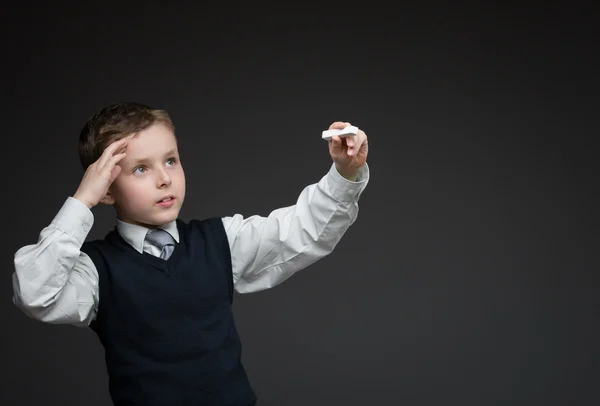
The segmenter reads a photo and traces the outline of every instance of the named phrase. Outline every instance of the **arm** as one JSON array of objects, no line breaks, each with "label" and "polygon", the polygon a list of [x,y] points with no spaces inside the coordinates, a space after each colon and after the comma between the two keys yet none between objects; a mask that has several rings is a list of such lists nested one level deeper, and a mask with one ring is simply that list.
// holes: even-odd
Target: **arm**
[{"label": "arm", "polygon": [[87,326],[95,316],[98,294],[98,276],[94,265],[89,257],[79,251],[93,223],[93,215],[85,205],[76,199],[69,197],[49,226],[45,227],[41,232],[37,243],[25,246],[19,249],[14,256],[13,291],[13,303],[31,318],[48,323],[60,323]]},{"label": "arm", "polygon": [[[368,153],[367,135],[361,130],[357,135],[342,139],[336,136],[329,140],[329,152],[334,162],[327,175],[316,184],[309,185],[301,193],[295,205],[275,210],[266,217],[252,216],[246,219],[239,215],[222,218],[227,234],[231,251],[234,285],[237,292],[244,293],[259,291],[278,285],[300,270],[331,253],[346,231],[356,220],[358,213],[358,201],[369,180],[369,170],[366,160]],[[328,129],[343,128],[351,123],[334,122]]]},{"label": "arm", "polygon": [[234,283],[236,291],[243,293],[255,292],[273,287],[283,282],[297,272],[331,253],[346,231],[356,220],[358,213],[358,201],[369,180],[369,170],[366,164],[356,176],[355,182],[343,178],[333,164],[327,174],[318,183],[307,186],[301,193],[295,205],[272,211],[267,217],[253,216],[244,219],[240,214],[223,218],[231,250]]},{"label": "arm", "polygon": [[73,197],[69,197],[51,224],[42,230],[37,243],[25,246],[18,250],[14,257],[15,270],[13,274],[13,303],[34,319],[50,323],[67,323],[85,327],[95,318],[98,301],[98,277],[96,268],[90,258],[79,250],[93,224],[93,216],[90,209],[106,198],[109,187],[121,170],[117,164],[125,155],[127,140],[123,139],[111,144],[105,149],[99,159],[87,168],[79,187]]}]

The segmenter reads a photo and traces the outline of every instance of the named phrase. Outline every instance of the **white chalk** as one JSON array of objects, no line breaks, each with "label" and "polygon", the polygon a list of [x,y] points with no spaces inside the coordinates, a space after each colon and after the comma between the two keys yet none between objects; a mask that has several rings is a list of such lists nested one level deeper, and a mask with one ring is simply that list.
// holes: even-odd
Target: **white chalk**
[{"label": "white chalk", "polygon": [[322,136],[323,139],[328,140],[332,138],[334,136],[344,137],[356,135],[358,134],[358,127],[353,126],[349,125],[342,129],[337,129],[327,130],[323,131]]}]

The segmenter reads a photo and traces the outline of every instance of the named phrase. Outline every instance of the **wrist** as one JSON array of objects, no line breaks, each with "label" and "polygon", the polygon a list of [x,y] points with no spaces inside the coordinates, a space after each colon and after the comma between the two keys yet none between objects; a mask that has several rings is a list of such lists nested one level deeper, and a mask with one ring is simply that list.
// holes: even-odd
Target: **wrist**
[{"label": "wrist", "polygon": [[336,163],[336,169],[341,176],[350,181],[354,182],[357,180],[358,176],[358,170],[346,170],[340,169],[340,168]]},{"label": "wrist", "polygon": [[89,202],[85,197],[80,194],[76,192],[73,196],[73,198],[78,200],[79,201],[83,204],[90,209],[94,206],[94,205]]}]

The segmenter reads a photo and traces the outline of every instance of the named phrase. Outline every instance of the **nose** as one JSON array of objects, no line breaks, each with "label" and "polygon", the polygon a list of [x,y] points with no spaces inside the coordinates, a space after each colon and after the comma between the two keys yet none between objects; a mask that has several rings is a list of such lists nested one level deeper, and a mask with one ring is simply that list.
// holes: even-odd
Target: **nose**
[{"label": "nose", "polygon": [[169,186],[172,182],[171,178],[166,170],[162,169],[161,169],[158,175],[158,181],[157,183],[159,188],[163,188]]}]

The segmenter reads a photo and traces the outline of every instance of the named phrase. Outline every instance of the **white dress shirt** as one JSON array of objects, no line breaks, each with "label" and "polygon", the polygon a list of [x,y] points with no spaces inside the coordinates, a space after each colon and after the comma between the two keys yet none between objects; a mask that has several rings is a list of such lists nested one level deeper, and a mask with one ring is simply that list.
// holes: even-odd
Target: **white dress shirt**
[{"label": "white dress shirt", "polygon": [[[367,163],[360,169],[357,180],[353,182],[342,177],[332,164],[329,171],[319,182],[305,187],[299,196],[295,205],[274,210],[267,217],[255,216],[245,218],[240,214],[222,218],[231,251],[234,287],[237,292],[246,293],[264,290],[278,285],[300,270],[331,253],[345,232],[356,220],[358,213],[358,201],[369,180],[369,169]],[[90,257],[79,251],[93,224],[94,218],[91,210],[77,199],[69,196],[51,223],[43,229],[36,244],[26,245],[17,251],[14,258],[13,288],[14,292],[13,302],[30,317],[47,323],[62,323],[85,327],[96,317],[99,301],[99,280],[96,268]],[[159,249],[144,241],[148,228],[123,222],[117,219],[117,231],[137,251],[159,256]],[[168,231],[179,243],[179,236],[175,221],[160,227]]]}]

